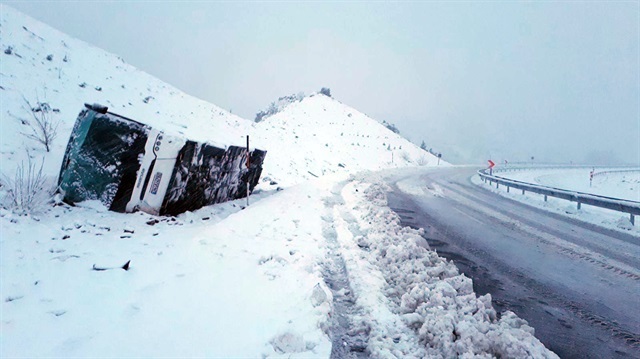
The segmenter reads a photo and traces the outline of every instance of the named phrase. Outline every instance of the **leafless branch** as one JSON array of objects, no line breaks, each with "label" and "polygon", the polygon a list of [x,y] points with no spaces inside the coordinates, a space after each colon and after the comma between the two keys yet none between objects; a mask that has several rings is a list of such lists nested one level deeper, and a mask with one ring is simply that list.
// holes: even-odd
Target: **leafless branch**
[{"label": "leafless branch", "polygon": [[27,98],[23,96],[23,100],[25,101],[27,108],[24,109],[29,112],[33,120],[31,121],[26,121],[29,126],[30,132],[22,134],[28,138],[36,141],[44,145],[47,152],[50,152],[52,143],[57,136],[57,130],[59,123],[58,121],[54,121],[50,106],[46,103],[41,103],[37,97],[37,105],[35,108]]},{"label": "leafless branch", "polygon": [[15,211],[19,213],[32,213],[36,211],[46,204],[52,197],[55,188],[47,179],[43,173],[44,158],[39,165],[28,157],[28,162],[25,164],[23,160],[17,168],[13,179],[4,174],[0,180],[0,188],[5,192],[1,203],[4,208]]}]

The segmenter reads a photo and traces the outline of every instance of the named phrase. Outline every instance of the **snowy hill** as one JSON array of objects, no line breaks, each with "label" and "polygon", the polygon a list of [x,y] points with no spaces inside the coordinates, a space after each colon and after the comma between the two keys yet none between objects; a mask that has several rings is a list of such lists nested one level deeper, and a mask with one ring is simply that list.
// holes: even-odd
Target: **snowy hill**
[{"label": "snowy hill", "polygon": [[[110,111],[171,132],[182,134],[193,140],[213,142],[219,145],[242,144],[244,136],[249,135],[256,141],[251,144],[268,151],[264,174],[282,185],[292,184],[324,174],[415,165],[436,165],[436,158],[362,113],[327,96],[316,94],[288,106],[282,111],[257,124],[234,115],[214,105],[191,96],[127,64],[121,58],[73,38],[30,18],[7,6],[2,4],[0,48],[3,52],[0,74],[0,88],[2,135],[0,143],[4,172],[13,174],[13,166],[26,157],[25,147],[34,158],[45,157],[45,172],[49,175],[56,175],[73,124],[84,103],[98,103],[108,106]],[[39,103],[47,103],[53,111],[53,120],[60,123],[51,153],[47,154],[43,146],[24,136],[8,135],[30,132],[28,121],[33,122],[32,116],[24,99],[28,100],[33,108]]]},{"label": "snowy hill", "polygon": [[[265,169],[269,175],[285,184],[290,184],[297,179],[306,179],[328,174],[420,165],[433,166],[437,165],[438,159],[364,114],[330,97],[320,94],[315,94],[288,105],[283,110],[257,124],[256,129],[258,147],[268,148],[269,152],[265,161]],[[440,165],[449,165],[442,161]]]},{"label": "snowy hill", "polygon": [[[13,166],[26,156],[25,147],[35,158],[45,157],[45,172],[50,175],[57,175],[64,150],[74,122],[84,103],[98,103],[108,106],[111,111],[164,130],[184,135],[191,139],[226,145],[244,143],[243,137],[251,132],[253,124],[214,105],[191,96],[125,63],[123,59],[62,33],[23,14],[6,5],[0,5],[0,46],[1,52],[0,83],[1,122],[0,152],[3,162],[3,171],[13,174]],[[24,97],[36,108],[37,102],[46,103],[51,107],[54,121],[60,122],[51,153],[47,154],[40,144],[19,134],[31,131],[23,120],[34,122]]]}]

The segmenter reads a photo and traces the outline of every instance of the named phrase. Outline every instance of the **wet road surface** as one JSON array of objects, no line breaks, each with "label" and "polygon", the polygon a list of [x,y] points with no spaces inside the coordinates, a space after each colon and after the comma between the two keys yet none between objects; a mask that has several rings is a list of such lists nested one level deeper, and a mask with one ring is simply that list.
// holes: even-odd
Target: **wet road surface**
[{"label": "wet road surface", "polygon": [[470,182],[476,168],[452,168],[447,170],[412,172],[390,175],[385,179],[395,189],[389,195],[389,204],[401,217],[405,225],[425,229],[425,239],[440,255],[453,261],[463,273],[472,278],[477,295],[491,293],[496,311],[511,310],[535,328],[537,338],[562,358],[640,358],[640,238],[629,234],[608,230],[544,211],[494,194]]}]

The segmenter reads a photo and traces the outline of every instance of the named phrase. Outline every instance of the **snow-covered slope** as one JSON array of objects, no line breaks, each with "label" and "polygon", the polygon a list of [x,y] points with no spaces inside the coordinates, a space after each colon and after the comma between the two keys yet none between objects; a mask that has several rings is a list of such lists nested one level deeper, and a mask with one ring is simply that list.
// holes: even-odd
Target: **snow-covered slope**
[{"label": "snow-covered slope", "polygon": [[[214,105],[191,96],[125,63],[123,59],[62,33],[23,14],[4,4],[0,4],[0,126],[0,149],[3,171],[13,174],[12,167],[26,156],[25,147],[35,158],[45,157],[45,173],[52,175],[57,174],[65,147],[75,120],[84,103],[98,103],[108,106],[110,111],[171,132],[182,134],[191,139],[226,145],[244,143],[243,137],[251,132],[253,124]],[[51,152],[47,154],[42,145],[21,135],[30,131],[24,120],[34,122],[23,97],[35,107],[37,102],[47,103],[57,112],[52,112],[54,120],[61,122]]]},{"label": "snow-covered slope", "polygon": [[[64,149],[73,124],[84,103],[98,103],[108,106],[110,111],[195,140],[213,142],[221,145],[244,144],[243,136],[250,135],[253,140],[251,144],[268,151],[264,175],[278,182],[280,186],[295,184],[307,179],[331,173],[414,165],[437,165],[437,159],[366,115],[327,96],[316,94],[288,106],[281,112],[256,125],[214,105],[191,96],[127,64],[121,58],[73,38],[26,16],[6,5],[1,5],[0,42],[1,55],[0,80],[1,124],[0,153],[3,157],[3,171],[8,174],[13,172],[13,166],[26,157],[26,149],[35,158],[45,157],[45,172],[49,175],[57,174]],[[29,125],[24,121],[33,121],[24,97],[35,107],[37,102],[46,103],[54,110],[52,118],[60,123],[51,153],[46,153],[42,145],[19,134],[30,132]]]},{"label": "snow-covered slope", "polygon": [[[301,179],[307,179],[331,173],[365,170],[376,170],[385,168],[423,165],[433,166],[438,164],[438,159],[366,115],[330,97],[320,94],[315,94],[289,105],[281,112],[267,118],[258,124],[256,130],[258,145],[267,148],[269,152],[265,161],[266,175],[271,176],[285,184]],[[439,165],[449,165],[442,161]]]},{"label": "snow-covered slope", "polygon": [[[345,357],[363,351],[372,358],[558,358],[533,336],[534,330],[509,311],[498,319],[489,295],[478,297],[472,290],[472,281],[459,273],[455,266],[427,248],[422,231],[400,226],[400,218],[387,207],[384,185],[373,175],[362,175],[350,181],[334,176],[309,181],[281,192],[259,194],[250,207],[240,211],[242,200],[208,207],[173,218],[157,218],[144,213],[124,214],[109,212],[99,204],[85,202],[74,208],[57,206],[42,216],[19,216],[1,209],[0,293],[2,316],[0,323],[0,357],[215,357],[312,358]],[[120,267],[130,259],[127,272]]]}]

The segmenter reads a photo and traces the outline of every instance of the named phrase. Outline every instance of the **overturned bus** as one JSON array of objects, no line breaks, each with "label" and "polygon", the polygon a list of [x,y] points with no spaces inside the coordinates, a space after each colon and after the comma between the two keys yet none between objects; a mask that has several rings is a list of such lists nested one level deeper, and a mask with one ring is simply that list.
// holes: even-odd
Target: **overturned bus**
[{"label": "overturned bus", "polygon": [[119,212],[133,212],[138,210],[157,215],[174,215],[213,204],[241,198],[249,195],[258,183],[266,151],[255,149],[251,151],[246,147],[230,146],[226,149],[166,134],[147,125],[107,111],[106,107],[97,104],[91,105],[86,104],[76,121],[65,152],[58,182],[64,201],[71,204],[87,200],[99,200],[111,210]]}]

